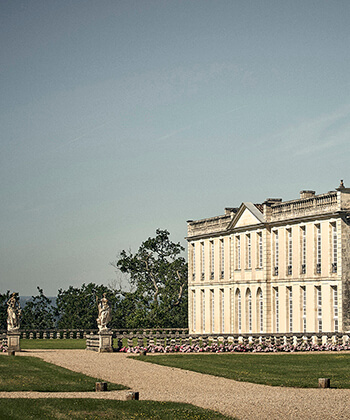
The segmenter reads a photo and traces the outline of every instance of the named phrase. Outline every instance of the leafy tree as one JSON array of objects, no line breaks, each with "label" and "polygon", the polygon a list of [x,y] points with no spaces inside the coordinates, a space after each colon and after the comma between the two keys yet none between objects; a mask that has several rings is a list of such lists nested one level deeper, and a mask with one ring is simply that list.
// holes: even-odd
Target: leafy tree
[{"label": "leafy tree", "polygon": [[93,283],[86,284],[88,285],[83,284],[80,288],[75,288],[71,286],[66,290],[59,289],[56,303],[59,317],[58,322],[58,327],[64,329],[97,329],[97,324],[98,309],[97,307],[96,298],[100,299],[105,292],[113,313],[115,307],[116,299],[112,291],[105,286],[101,285],[97,285]]},{"label": "leafy tree", "polygon": [[1,294],[0,292],[0,330],[7,330],[7,303],[10,297],[10,291],[5,292],[7,293]]},{"label": "leafy tree", "polygon": [[55,322],[54,317],[55,313],[55,309],[50,299],[45,296],[43,290],[39,287],[37,287],[39,294],[36,296],[32,296],[32,299],[27,302],[22,310],[21,323],[21,328],[26,329],[50,329],[55,327]]},{"label": "leafy tree", "polygon": [[185,250],[180,243],[170,242],[168,231],[157,229],[155,238],[149,238],[141,244],[137,252],[133,254],[129,251],[123,250],[117,260],[111,264],[123,273],[128,273],[130,283],[134,291],[128,292],[118,291],[122,298],[117,308],[127,327],[187,327],[187,264],[181,253]]}]

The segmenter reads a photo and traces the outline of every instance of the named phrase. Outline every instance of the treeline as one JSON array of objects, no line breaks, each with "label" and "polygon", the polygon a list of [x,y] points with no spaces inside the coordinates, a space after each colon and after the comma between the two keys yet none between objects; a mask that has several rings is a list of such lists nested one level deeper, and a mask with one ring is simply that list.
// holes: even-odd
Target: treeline
[{"label": "treeline", "polygon": [[[128,292],[121,287],[117,288],[92,283],[84,284],[79,288],[70,286],[67,290],[59,289],[55,306],[44,293],[43,289],[37,286],[38,294],[28,301],[22,309],[21,324],[21,329],[97,329],[96,321],[98,314],[96,299],[100,299],[105,292],[112,310],[112,321],[107,325],[111,328],[149,328],[153,327],[170,328],[187,328],[188,299],[187,282],[187,263],[181,255],[184,250],[180,243],[174,243],[169,240],[169,231],[157,229],[155,238],[149,238],[142,243],[137,253],[133,254],[129,251],[122,251],[116,261],[110,263],[118,272],[126,273],[129,283]],[[0,329],[7,329],[7,302],[10,296],[10,291],[0,295]]]}]

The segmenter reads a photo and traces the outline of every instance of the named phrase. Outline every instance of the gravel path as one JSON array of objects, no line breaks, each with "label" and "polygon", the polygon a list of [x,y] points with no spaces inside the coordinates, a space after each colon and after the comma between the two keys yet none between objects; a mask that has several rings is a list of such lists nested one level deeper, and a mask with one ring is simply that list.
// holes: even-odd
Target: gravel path
[{"label": "gravel path", "polygon": [[[322,418],[343,419],[350,419],[350,389],[303,389],[275,387],[239,382],[232,380],[143,362],[133,359],[128,359],[126,354],[118,353],[97,353],[84,350],[29,350],[20,354],[39,357],[46,361],[57,365],[111,382],[122,384],[140,393],[140,399],[145,400],[172,401],[190,403],[207,409],[211,409],[239,419],[304,419],[318,419]],[[112,399],[125,399],[126,390],[103,393],[53,393],[31,392],[0,392],[0,398],[19,397],[31,398],[62,397],[82,397]]]}]

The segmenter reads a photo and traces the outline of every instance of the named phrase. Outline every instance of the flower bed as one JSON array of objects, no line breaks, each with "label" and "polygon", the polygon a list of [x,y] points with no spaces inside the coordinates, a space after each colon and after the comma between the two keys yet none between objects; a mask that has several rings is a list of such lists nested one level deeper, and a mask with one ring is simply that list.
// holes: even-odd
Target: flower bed
[{"label": "flower bed", "polygon": [[310,345],[305,343],[298,345],[293,345],[287,344],[275,346],[276,345],[252,344],[245,345],[241,344],[237,345],[231,344],[212,344],[203,346],[195,345],[179,345],[169,346],[153,345],[146,347],[139,346],[131,347],[122,347],[119,352],[138,354],[145,351],[149,353],[200,353],[204,352],[215,353],[239,352],[254,353],[289,352],[327,351],[339,351],[350,350],[350,345],[342,345],[328,344],[318,345],[314,344]]}]

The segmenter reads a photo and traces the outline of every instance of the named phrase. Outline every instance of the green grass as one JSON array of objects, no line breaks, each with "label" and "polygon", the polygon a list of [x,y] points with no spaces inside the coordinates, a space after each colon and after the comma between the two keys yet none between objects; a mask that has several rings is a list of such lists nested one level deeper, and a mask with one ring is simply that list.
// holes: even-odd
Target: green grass
[{"label": "green grass", "polygon": [[30,419],[119,419],[123,420],[138,419],[166,419],[170,420],[177,419],[181,420],[186,419],[197,420],[226,419],[230,418],[215,412],[197,407],[189,404],[171,403],[147,401],[126,401],[81,399],[0,399],[0,418],[5,419],[23,420]]},{"label": "green grass", "polygon": [[22,350],[31,349],[86,349],[86,339],[20,339],[20,346]]},{"label": "green grass", "polygon": [[[99,379],[90,377],[43,361],[35,357],[17,356],[8,356],[4,354],[0,356],[0,391],[32,391],[51,392],[92,391],[95,389],[95,384]],[[108,389],[113,390],[126,389],[123,385],[112,384],[108,384]]]},{"label": "green grass", "polygon": [[240,381],[277,386],[308,388],[318,387],[318,378],[326,377],[331,379],[331,387],[340,388],[350,388],[350,354],[340,353],[266,354],[234,354],[186,354],[146,356],[130,356],[142,361],[189,370],[202,373],[223,377]]}]

